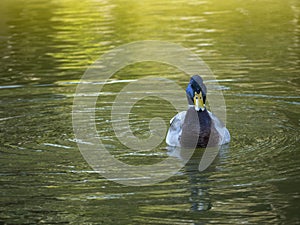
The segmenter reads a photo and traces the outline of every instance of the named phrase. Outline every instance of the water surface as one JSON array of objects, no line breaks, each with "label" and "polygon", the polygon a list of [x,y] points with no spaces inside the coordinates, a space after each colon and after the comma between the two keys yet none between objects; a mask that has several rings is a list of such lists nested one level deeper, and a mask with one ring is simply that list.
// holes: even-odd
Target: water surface
[{"label": "water surface", "polygon": [[[154,1],[38,0],[2,0],[0,4],[0,156],[0,224],[7,224],[242,224],[299,224],[299,183],[300,179],[299,136],[300,83],[299,72],[299,2],[294,0],[230,1],[211,0],[207,1]],[[93,171],[80,154],[72,128],[72,104],[76,87],[86,68],[106,52],[120,45],[140,40],[157,40],[174,42],[194,52],[208,64],[217,78],[225,97],[227,110],[227,126],[233,136],[230,145],[223,148],[214,162],[206,171],[199,173],[198,166],[203,150],[199,149],[187,165],[174,176],[158,184],[142,187],[125,186],[108,180]],[[164,143],[150,151],[133,151],[123,146],[115,137],[110,121],[112,104],[119,91],[126,85],[146,76],[162,77],[174,80],[183,88],[187,85],[188,76],[174,67],[155,63],[141,63],[124,68],[116,73],[105,86],[97,104],[97,129],[102,139],[116,158],[132,165],[153,164],[169,156]],[[153,98],[146,101],[139,101],[132,110],[130,121],[134,134],[140,137],[147,137],[149,119],[161,116],[167,123],[176,111],[168,102]]]}]

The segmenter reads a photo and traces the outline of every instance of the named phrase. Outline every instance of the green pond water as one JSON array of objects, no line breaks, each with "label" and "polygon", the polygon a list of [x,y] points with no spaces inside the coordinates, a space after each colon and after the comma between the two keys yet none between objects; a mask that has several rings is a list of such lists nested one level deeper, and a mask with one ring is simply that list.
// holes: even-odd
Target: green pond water
[{"label": "green pond water", "polygon": [[[299,21],[300,5],[298,0],[279,0],[243,1],[237,0],[169,1],[147,0],[141,1],[127,0],[1,0],[0,9],[0,224],[300,224],[300,198],[300,146],[299,142],[300,78],[300,26]],[[216,159],[205,171],[199,172],[198,166],[204,150],[198,148],[191,160],[180,170],[164,181],[146,186],[128,186],[107,179],[93,170],[81,154],[72,126],[72,108],[76,88],[86,69],[102,55],[121,45],[142,40],[167,41],[181,45],[203,59],[215,75],[226,102],[227,115],[226,124],[232,136],[231,144],[221,149]],[[95,119],[98,135],[109,151],[116,159],[131,165],[152,165],[170,156],[164,141],[157,147],[149,151],[133,150],[123,145],[118,139],[111,124],[111,111],[114,100],[123,87],[145,77],[167,78],[175,82],[184,89],[189,81],[189,76],[173,66],[155,62],[140,62],[121,69],[106,82],[97,101]],[[176,112],[170,103],[159,98],[149,97],[136,102],[129,115],[132,132],[139,138],[149,137],[149,121],[156,116],[168,123]]]}]

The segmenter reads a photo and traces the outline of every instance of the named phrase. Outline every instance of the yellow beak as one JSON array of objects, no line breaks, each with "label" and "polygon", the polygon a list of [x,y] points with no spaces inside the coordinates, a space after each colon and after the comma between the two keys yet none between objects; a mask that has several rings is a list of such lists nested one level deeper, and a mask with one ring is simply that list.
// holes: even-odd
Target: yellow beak
[{"label": "yellow beak", "polygon": [[205,110],[205,105],[203,101],[203,98],[201,90],[199,94],[196,93],[198,92],[195,92],[194,96],[194,100],[195,110],[198,111],[200,110],[203,111]]}]

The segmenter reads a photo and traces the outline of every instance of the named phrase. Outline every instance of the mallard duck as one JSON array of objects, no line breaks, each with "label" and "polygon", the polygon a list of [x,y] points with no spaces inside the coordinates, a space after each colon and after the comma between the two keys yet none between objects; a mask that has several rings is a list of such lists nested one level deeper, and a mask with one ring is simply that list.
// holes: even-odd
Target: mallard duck
[{"label": "mallard duck", "polygon": [[173,117],[170,121],[170,126],[167,135],[166,139],[166,143],[170,146],[183,147],[192,147],[190,148],[200,147],[204,148],[206,147],[222,145],[230,142],[230,134],[228,130],[220,120],[212,113],[207,110],[205,105],[207,89],[206,88],[201,77],[197,75],[192,76],[188,85],[186,89],[187,98],[189,106],[188,110],[179,113]]}]

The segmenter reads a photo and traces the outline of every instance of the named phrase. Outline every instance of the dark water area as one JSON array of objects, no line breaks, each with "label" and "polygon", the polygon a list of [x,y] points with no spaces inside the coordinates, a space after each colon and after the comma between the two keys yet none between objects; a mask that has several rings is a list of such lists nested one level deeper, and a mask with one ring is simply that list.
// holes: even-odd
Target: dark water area
[{"label": "dark water area", "polygon": [[[299,2],[295,0],[227,1],[212,0],[208,1],[171,1],[49,0],[2,0],[0,4],[0,191],[0,224],[299,224],[300,198],[299,190],[300,184],[299,127],[300,93]],[[72,110],[75,91],[86,69],[103,54],[123,44],[141,40],[153,40],[173,42],[188,49],[203,59],[215,75],[225,99],[227,112],[226,124],[231,134],[231,143],[221,149],[215,161],[203,172],[198,172],[198,166],[204,150],[199,148],[188,163],[176,174],[165,181],[148,186],[134,187],[107,180],[92,169],[80,153],[72,126]],[[144,62],[129,66],[117,72],[105,84],[96,107],[97,114],[96,123],[99,135],[114,157],[121,161],[134,165],[152,164],[169,156],[165,142],[150,151],[129,150],[116,138],[111,123],[111,110],[114,99],[123,87],[149,75],[173,80],[184,89],[188,82],[188,76],[172,66],[151,62]],[[176,112],[165,100],[150,99],[137,102],[130,116],[130,122],[134,134],[141,137],[148,135],[150,118],[161,117],[167,125]]]}]

